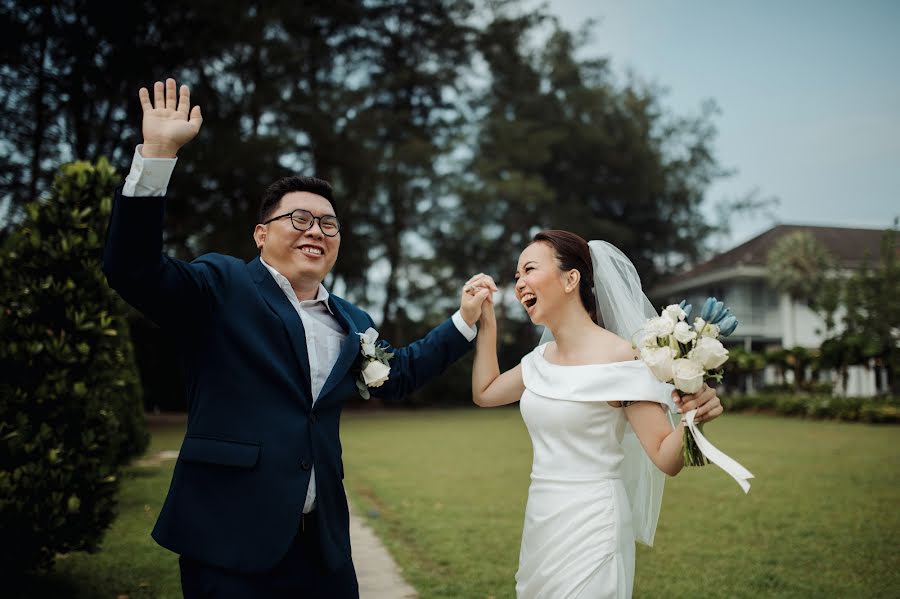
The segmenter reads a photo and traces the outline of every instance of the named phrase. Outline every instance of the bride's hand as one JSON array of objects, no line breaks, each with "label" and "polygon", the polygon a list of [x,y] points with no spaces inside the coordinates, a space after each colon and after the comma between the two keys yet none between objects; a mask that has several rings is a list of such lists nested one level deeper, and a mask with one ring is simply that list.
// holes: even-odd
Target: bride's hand
[{"label": "bride's hand", "polygon": [[[464,287],[464,290],[476,291],[480,288],[487,288],[491,293],[499,291],[492,277],[483,273],[479,273],[468,280]],[[492,303],[494,298],[490,295],[488,300]]]},{"label": "bride's hand", "polygon": [[484,302],[481,307],[481,314],[479,320],[481,327],[490,326],[496,327],[496,318],[494,308],[494,303],[492,297],[489,300]]},{"label": "bride's hand", "polygon": [[490,302],[491,291],[487,288],[481,287],[474,287],[467,284],[462,290],[460,302],[460,313],[464,321],[471,327],[480,319],[484,305]]},{"label": "bride's hand", "polygon": [[679,398],[677,392],[673,392],[673,400],[680,409],[680,413],[686,413],[696,408],[697,412],[694,422],[701,423],[709,422],[722,414],[724,409],[714,389],[705,384],[703,388],[695,394],[690,394]]},{"label": "bride's hand", "polygon": [[485,320],[485,313],[489,312],[489,318],[493,321],[493,292],[497,291],[496,285],[491,277],[482,273],[471,277],[463,287],[460,310],[464,320],[472,327],[476,321],[481,320],[482,324],[489,322]]}]

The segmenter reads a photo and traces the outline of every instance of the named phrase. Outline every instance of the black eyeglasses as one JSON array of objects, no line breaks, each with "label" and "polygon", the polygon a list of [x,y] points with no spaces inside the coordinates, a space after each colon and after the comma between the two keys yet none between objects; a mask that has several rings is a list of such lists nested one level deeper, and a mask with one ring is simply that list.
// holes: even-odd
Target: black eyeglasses
[{"label": "black eyeglasses", "polygon": [[307,210],[300,209],[296,209],[289,213],[274,217],[262,223],[265,225],[277,220],[285,218],[290,218],[293,227],[299,231],[306,231],[312,228],[315,222],[318,221],[319,227],[323,234],[330,237],[334,237],[340,232],[341,226],[337,217],[332,215],[326,215],[319,217],[315,216]]}]

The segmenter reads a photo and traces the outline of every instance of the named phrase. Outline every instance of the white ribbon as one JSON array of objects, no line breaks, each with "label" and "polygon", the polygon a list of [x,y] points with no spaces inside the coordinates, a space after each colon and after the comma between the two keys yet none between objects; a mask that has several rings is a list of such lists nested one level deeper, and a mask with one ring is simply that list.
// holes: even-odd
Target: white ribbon
[{"label": "white ribbon", "polygon": [[749,471],[733,459],[717,448],[704,437],[695,423],[696,409],[694,409],[685,414],[685,424],[691,432],[695,440],[698,447],[708,460],[718,466],[733,478],[741,487],[746,494],[749,490],[750,484],[747,480],[755,477]]}]

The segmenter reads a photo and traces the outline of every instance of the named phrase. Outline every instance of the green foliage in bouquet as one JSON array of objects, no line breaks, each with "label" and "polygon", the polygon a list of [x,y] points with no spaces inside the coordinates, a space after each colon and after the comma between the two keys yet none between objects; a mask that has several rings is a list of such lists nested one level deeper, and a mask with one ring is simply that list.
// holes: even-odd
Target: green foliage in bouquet
[{"label": "green foliage in bouquet", "polygon": [[95,549],[114,516],[119,466],[144,451],[149,441],[143,418],[141,392],[124,315],[125,306],[107,286],[100,264],[104,233],[111,209],[112,191],[119,178],[104,158],[95,164],[76,162],[61,166],[49,198],[28,204],[26,220],[4,241],[0,254],[0,416],[0,573],[10,574],[52,565],[56,553]]}]

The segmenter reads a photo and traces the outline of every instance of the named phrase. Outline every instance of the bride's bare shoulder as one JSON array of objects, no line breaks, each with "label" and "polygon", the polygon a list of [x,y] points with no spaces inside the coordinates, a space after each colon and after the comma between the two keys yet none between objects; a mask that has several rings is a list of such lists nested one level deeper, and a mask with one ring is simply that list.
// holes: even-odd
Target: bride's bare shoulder
[{"label": "bride's bare shoulder", "polygon": [[604,329],[599,329],[598,338],[598,353],[602,353],[607,360],[611,362],[622,362],[632,360],[639,359],[640,355],[637,349],[632,344],[618,336]]}]

